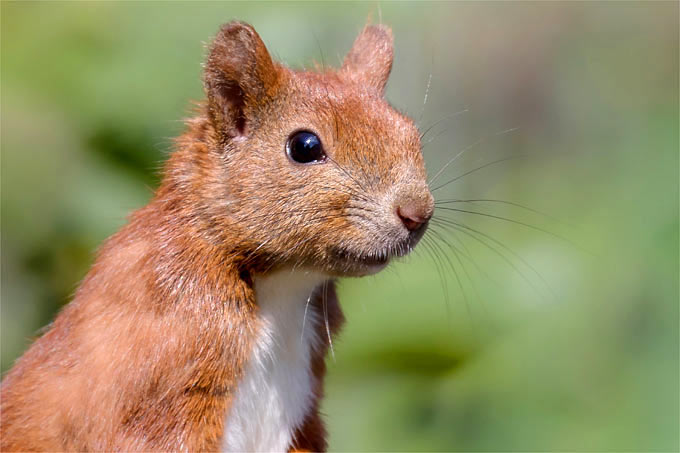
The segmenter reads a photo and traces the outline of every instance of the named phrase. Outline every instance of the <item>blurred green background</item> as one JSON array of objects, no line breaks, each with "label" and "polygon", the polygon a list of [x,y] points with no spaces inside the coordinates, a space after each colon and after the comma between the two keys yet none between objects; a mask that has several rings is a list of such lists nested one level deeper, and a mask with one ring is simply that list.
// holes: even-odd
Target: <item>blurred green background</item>
[{"label": "blurred green background", "polygon": [[190,100],[202,98],[200,75],[204,47],[222,22],[237,18],[254,24],[275,57],[294,67],[311,66],[315,60],[337,65],[369,15],[394,27],[396,58],[386,97],[417,120],[422,129],[435,125],[425,138],[425,154],[431,176],[461,150],[468,149],[434,182],[433,187],[498,159],[519,156],[473,172],[434,192],[438,199],[495,199],[520,203],[550,215],[546,216],[513,205],[495,202],[457,203],[446,206],[517,220],[562,236],[576,245],[536,229],[490,217],[439,209],[435,217],[462,223],[489,236],[434,225],[415,254],[374,277],[341,282],[341,300],[349,322],[334,345],[335,359],[329,358],[328,395],[324,402],[332,450],[465,450],[678,451],[678,337],[678,2],[470,3],[26,3],[2,2],[1,45],[2,248],[1,363],[5,372],[38,332],[67,301],[90,266],[96,246],[124,223],[126,215],[147,201],[158,182],[158,170],[189,111]]}]

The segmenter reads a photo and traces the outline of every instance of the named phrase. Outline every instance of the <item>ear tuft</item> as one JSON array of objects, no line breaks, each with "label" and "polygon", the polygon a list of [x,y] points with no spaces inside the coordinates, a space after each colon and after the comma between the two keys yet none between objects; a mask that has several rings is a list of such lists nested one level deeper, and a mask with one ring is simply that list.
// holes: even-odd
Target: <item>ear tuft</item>
[{"label": "ear tuft", "polygon": [[228,138],[244,135],[249,124],[253,120],[258,108],[274,95],[280,79],[280,70],[273,62],[263,42],[251,25],[242,22],[234,21],[222,26],[212,44],[204,66],[204,86],[208,100],[210,116],[218,133]]},{"label": "ear tuft", "polygon": [[391,70],[393,59],[393,38],[391,29],[383,25],[367,25],[356,39],[351,49],[344,59],[341,73],[352,79],[367,83],[382,94],[385,88]]}]

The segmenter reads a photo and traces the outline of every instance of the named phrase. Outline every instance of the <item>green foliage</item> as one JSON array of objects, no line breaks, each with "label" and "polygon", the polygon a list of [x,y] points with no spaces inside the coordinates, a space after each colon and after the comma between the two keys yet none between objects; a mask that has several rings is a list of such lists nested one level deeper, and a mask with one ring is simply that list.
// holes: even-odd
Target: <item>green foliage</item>
[{"label": "green foliage", "polygon": [[29,341],[69,299],[88,268],[97,245],[124,223],[126,214],[145,203],[158,181],[158,169],[190,110],[189,99],[201,99],[200,70],[203,47],[221,23],[236,17],[254,24],[275,56],[294,66],[312,66],[312,59],[336,65],[369,13],[394,27],[397,54],[387,98],[418,120],[423,129],[456,111],[468,110],[441,122],[426,135],[425,155],[432,175],[462,149],[472,146],[438,177],[434,187],[494,160],[522,156],[478,170],[434,192],[438,199],[502,199],[544,211],[550,218],[514,205],[491,202],[458,203],[445,206],[510,218],[567,238],[573,245],[549,233],[495,218],[439,209],[436,217],[464,223],[496,240],[435,224],[416,254],[375,277],[341,282],[341,295],[348,322],[333,350],[324,405],[334,450],[678,450],[678,3],[389,3],[378,6],[347,3],[2,3],[2,64],[2,370],[7,370]]}]

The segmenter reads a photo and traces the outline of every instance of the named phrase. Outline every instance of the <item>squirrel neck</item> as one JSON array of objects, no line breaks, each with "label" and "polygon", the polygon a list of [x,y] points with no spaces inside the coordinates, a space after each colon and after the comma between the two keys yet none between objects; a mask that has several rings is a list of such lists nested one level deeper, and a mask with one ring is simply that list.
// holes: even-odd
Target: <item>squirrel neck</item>
[{"label": "squirrel neck", "polygon": [[226,414],[226,428],[222,442],[222,451],[285,451],[294,439],[295,430],[299,428],[314,403],[314,381],[312,359],[318,352],[322,337],[318,328],[322,325],[319,307],[311,301],[315,291],[326,278],[323,274],[299,270],[283,270],[266,275],[255,277],[255,291],[257,296],[259,329],[230,409]]}]

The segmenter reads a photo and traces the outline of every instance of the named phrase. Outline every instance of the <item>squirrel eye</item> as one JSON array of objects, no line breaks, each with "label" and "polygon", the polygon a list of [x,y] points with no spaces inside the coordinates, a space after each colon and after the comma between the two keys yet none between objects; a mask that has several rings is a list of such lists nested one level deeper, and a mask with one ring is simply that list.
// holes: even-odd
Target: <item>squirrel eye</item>
[{"label": "squirrel eye", "polygon": [[321,163],[326,160],[326,156],[319,138],[316,134],[306,131],[299,131],[294,133],[289,137],[286,148],[287,155],[295,162],[303,164]]}]

